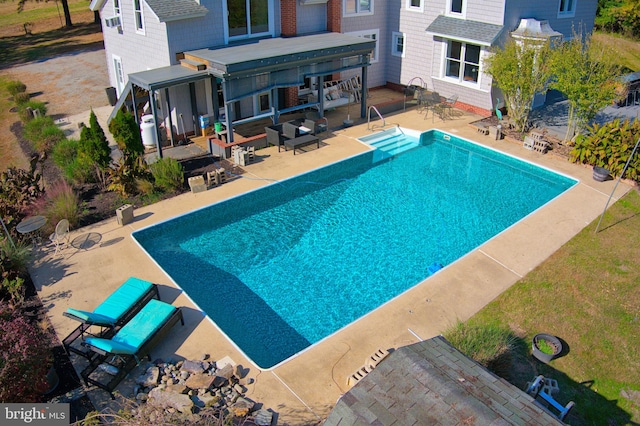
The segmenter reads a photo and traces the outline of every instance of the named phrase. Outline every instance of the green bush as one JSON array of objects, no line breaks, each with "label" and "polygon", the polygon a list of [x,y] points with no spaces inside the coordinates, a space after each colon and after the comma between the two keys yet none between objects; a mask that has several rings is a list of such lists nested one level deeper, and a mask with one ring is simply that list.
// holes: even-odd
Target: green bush
[{"label": "green bush", "polygon": [[85,164],[78,159],[78,151],[79,141],[71,139],[63,139],[53,147],[53,158],[54,162],[61,170],[66,181],[71,183],[80,184],[90,181],[93,173],[93,165],[89,164]]},{"label": "green bush", "polygon": [[182,187],[184,180],[184,171],[182,165],[177,160],[170,158],[162,158],[150,165],[151,172],[155,180],[155,184],[160,188],[166,191],[175,191]]},{"label": "green bush", "polygon": [[460,322],[448,329],[443,335],[450,343],[462,352],[490,370],[499,376],[504,378],[509,377],[513,355],[516,345],[518,339],[508,327],[493,325],[473,325],[468,322],[464,323]]},{"label": "green bush", "polygon": [[27,93],[22,92],[20,93],[16,93],[13,97],[14,103],[19,106],[24,104],[30,100],[31,98],[29,94]]},{"label": "green bush", "polygon": [[[589,127],[588,135],[579,135],[576,139],[576,143],[570,154],[570,160],[577,163],[603,167],[607,169],[615,176],[620,176],[631,154],[636,142],[640,137],[640,123],[637,119],[632,122],[626,119],[622,124],[620,118],[602,125],[595,124]],[[640,182],[640,152],[632,159],[624,177]]]},{"label": "green bush", "polygon": [[18,113],[20,118],[23,123],[30,121],[33,117],[29,114],[28,110],[29,108],[34,111],[37,111],[37,114],[42,117],[46,115],[47,109],[45,103],[37,101],[30,100],[22,104],[18,105]]},{"label": "green bush", "polygon": [[49,152],[51,148],[65,138],[64,132],[56,125],[51,117],[44,116],[40,117],[37,117],[25,123],[23,131],[23,136],[32,143],[33,148],[37,152]]},{"label": "green bush", "polygon": [[7,89],[10,94],[10,95],[15,96],[16,94],[23,93],[26,91],[26,86],[25,84],[21,82],[16,80],[17,81],[9,81],[6,86]]}]

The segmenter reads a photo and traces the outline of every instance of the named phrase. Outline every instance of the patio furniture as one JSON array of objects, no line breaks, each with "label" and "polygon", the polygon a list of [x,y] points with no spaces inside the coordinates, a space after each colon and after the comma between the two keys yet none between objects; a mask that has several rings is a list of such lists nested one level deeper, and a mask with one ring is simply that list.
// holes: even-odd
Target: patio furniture
[{"label": "patio furniture", "polygon": [[[158,300],[152,300],[110,339],[95,337],[88,337],[84,343],[94,354],[89,360],[89,365],[80,373],[86,385],[93,384],[107,391],[114,400],[113,391],[131,370],[137,366],[142,358],[146,357],[150,360],[150,352],[168,333],[171,327],[179,321],[184,325],[182,311],[174,306]],[[102,371],[94,374],[99,367]]]},{"label": "patio furniture", "polygon": [[290,122],[284,122],[282,128],[282,133],[285,138],[285,140],[288,139],[292,139],[296,138],[300,136],[300,132],[298,126]]},{"label": "patio furniture", "polygon": [[[72,352],[87,358],[91,357],[89,353],[72,345],[78,338],[84,339],[85,334],[107,338],[113,335],[118,327],[122,326],[140,311],[145,304],[154,298],[159,298],[157,286],[150,282],[134,277],[130,277],[104,301],[91,312],[68,308],[63,314],[64,316],[80,322],[79,326],[70,333],[62,342],[67,353]],[[98,333],[89,333],[91,327],[99,328]]]},{"label": "patio furniture", "polygon": [[21,234],[28,236],[32,241],[34,248],[37,246],[40,241],[40,236],[38,232],[46,223],[47,221],[46,217],[40,215],[24,218],[16,227],[16,231]]},{"label": "patio furniture", "polygon": [[69,221],[66,219],[61,219],[57,224],[54,232],[49,237],[50,241],[52,241],[55,245],[55,249],[54,256],[57,254],[61,246],[69,244]]},{"label": "patio furniture", "polygon": [[292,148],[295,156],[296,148],[298,148],[315,143],[317,144],[317,148],[319,148],[319,138],[314,135],[308,134],[291,139],[285,140],[284,144],[285,146],[285,150],[289,150],[287,149]]},{"label": "patio furniture", "polygon": [[264,127],[265,131],[267,140],[267,145],[277,146],[279,151],[284,141],[284,137],[280,131],[271,127]]},{"label": "patio furniture", "polygon": [[305,119],[300,127],[300,130],[306,132],[304,133],[309,134],[316,135],[317,132],[316,128],[316,124],[315,120]]}]

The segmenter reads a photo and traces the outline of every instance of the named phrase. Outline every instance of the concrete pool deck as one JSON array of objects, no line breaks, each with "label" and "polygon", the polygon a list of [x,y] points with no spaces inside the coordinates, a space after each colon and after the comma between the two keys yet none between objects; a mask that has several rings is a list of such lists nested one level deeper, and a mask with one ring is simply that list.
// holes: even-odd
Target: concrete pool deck
[{"label": "concrete pool deck", "polygon": [[[419,130],[436,128],[474,141],[578,179],[579,183],[562,195],[451,265],[362,318],[289,360],[269,371],[260,371],[205,317],[142,250],[130,236],[133,231],[268,184],[367,150],[356,138],[370,133],[366,123],[349,128],[334,131],[322,137],[320,149],[313,147],[295,155],[272,147],[255,152],[258,161],[245,167],[243,176],[221,186],[196,194],[189,193],[148,206],[135,209],[135,221],[125,226],[118,225],[115,218],[72,231],[71,245],[54,258],[52,246],[41,249],[29,270],[58,336],[63,339],[77,324],[61,314],[69,307],[92,310],[131,275],[160,284],[161,299],[182,308],[186,325],[174,327],[164,341],[152,351],[152,359],[200,359],[202,354],[210,354],[212,361],[228,356],[237,364],[249,369],[249,376],[256,380],[248,388],[247,397],[278,413],[278,424],[317,424],[325,418],[339,397],[347,391],[347,377],[364,364],[365,358],[379,348],[396,348],[438,335],[457,321],[467,319],[538,265],[601,214],[616,181],[597,182],[592,180],[592,169],[570,163],[551,154],[542,155],[505,140],[496,141],[480,134],[468,124],[480,117],[465,113],[452,120],[425,119],[415,109],[387,117],[387,123]],[[100,411],[112,403],[104,391],[92,390],[87,393]],[[125,396],[129,397],[138,369],[117,388]],[[631,189],[626,185],[618,185],[612,203]],[[233,241],[220,241],[220,250],[233,250]],[[237,306],[242,315],[251,315],[251,306]],[[79,359],[71,357],[77,369]]]}]

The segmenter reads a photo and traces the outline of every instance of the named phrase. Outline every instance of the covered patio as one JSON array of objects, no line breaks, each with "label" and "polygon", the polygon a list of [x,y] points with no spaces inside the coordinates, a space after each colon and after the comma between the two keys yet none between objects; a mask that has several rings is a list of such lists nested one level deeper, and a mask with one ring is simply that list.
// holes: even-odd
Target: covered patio
[{"label": "covered patio", "polygon": [[[360,116],[364,118],[366,114],[367,72],[371,52],[375,47],[375,40],[336,33],[324,33],[298,37],[265,39],[250,43],[219,48],[209,48],[186,52],[180,60],[182,64],[130,74],[124,93],[129,93],[119,99],[112,115],[125,104],[137,105],[141,99],[136,99],[137,87],[149,92],[148,100],[155,123],[160,123],[157,108],[157,92],[163,91],[162,97],[166,110],[170,112],[167,125],[173,128],[173,122],[180,114],[171,104],[168,89],[173,86],[189,85],[190,115],[193,123],[198,121],[195,82],[205,80],[207,118],[223,125],[228,142],[233,142],[234,126],[266,118],[277,124],[281,114],[308,108],[316,108],[320,117],[324,117],[325,101],[323,84],[316,84],[317,98],[316,102],[297,104],[297,89],[305,84],[305,79],[318,78],[321,82],[324,77],[359,68],[361,84],[360,91]],[[264,112],[236,119],[233,107],[237,102],[267,92],[270,96],[270,106]],[[158,156],[162,157],[162,136],[160,126],[156,126]],[[284,107],[280,108],[282,96],[286,96]],[[170,135],[172,147],[174,142],[172,133]],[[218,97],[218,86],[222,96]]]}]

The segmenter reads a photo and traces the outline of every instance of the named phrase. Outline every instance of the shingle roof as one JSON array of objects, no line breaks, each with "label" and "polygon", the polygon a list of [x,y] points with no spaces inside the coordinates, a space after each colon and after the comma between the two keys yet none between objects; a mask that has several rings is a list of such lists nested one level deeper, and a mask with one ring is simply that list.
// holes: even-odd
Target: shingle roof
[{"label": "shingle roof", "polygon": [[393,352],[349,391],[342,396],[328,417],[325,426],[370,424],[387,425],[439,425],[443,424],[500,425],[522,424],[533,425],[563,425],[559,420],[536,404],[532,397],[492,373],[454,348],[441,335],[422,342],[399,348]]},{"label": "shingle roof", "polygon": [[478,44],[490,46],[497,38],[503,29],[503,26],[468,20],[439,15],[425,30],[436,35],[458,40],[472,42]]},{"label": "shingle roof", "polygon": [[208,9],[193,0],[144,0],[161,22],[167,22],[204,16],[208,13]]}]

